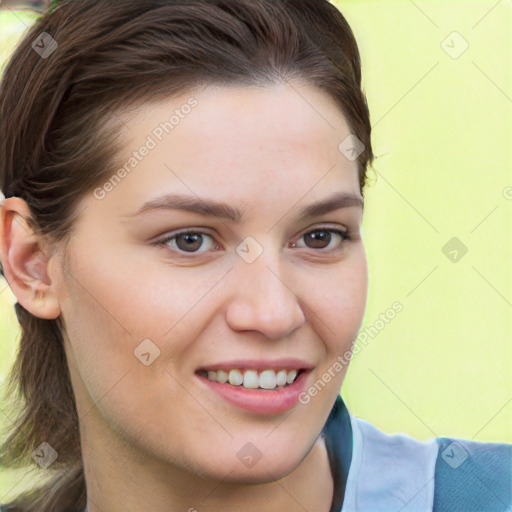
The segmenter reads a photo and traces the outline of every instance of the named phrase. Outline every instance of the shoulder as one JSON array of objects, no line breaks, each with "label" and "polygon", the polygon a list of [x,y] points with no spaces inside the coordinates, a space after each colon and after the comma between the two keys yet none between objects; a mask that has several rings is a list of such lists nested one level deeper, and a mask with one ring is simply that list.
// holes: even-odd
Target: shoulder
[{"label": "shoulder", "polygon": [[353,455],[347,481],[346,510],[352,512],[371,510],[380,512],[394,510],[422,512],[432,512],[434,488],[433,476],[439,447],[434,440],[421,442],[405,434],[388,434],[367,421],[351,415],[353,438]]},{"label": "shoulder", "polygon": [[512,444],[474,441],[463,439],[441,437],[435,439],[439,448],[435,467],[434,512],[449,512],[455,510],[460,510],[494,512],[507,512],[511,510],[512,504]]},{"label": "shoulder", "polygon": [[419,441],[406,434],[388,434],[363,419],[351,416],[353,431],[353,456],[349,473],[347,510],[391,510],[435,512],[510,512],[512,505],[512,444],[479,442],[455,438],[440,437],[424,441]]}]

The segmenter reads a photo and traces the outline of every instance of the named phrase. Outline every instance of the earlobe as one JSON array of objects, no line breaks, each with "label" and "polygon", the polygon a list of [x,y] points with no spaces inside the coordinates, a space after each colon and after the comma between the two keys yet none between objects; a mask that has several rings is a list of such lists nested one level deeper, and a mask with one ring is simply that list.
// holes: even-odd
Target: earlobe
[{"label": "earlobe", "polygon": [[31,218],[29,207],[25,201],[18,197],[11,197],[3,200],[1,207],[0,238],[0,255],[5,276],[11,288],[19,303],[28,311],[37,317],[47,319],[56,319],[60,314],[60,308],[55,286],[48,275],[49,259],[43,250],[43,244],[30,225],[29,219]]}]

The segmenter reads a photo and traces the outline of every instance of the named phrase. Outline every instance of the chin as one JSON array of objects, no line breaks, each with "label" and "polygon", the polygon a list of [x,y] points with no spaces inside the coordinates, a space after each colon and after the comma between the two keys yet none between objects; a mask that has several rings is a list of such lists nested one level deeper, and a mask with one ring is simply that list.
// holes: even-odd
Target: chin
[{"label": "chin", "polygon": [[[294,451],[281,449],[276,451],[269,447],[264,451],[262,450],[256,458],[244,460],[244,452],[238,454],[234,462],[231,455],[228,457],[209,458],[206,462],[207,466],[203,466],[203,477],[221,480],[226,483],[239,484],[260,484],[267,483],[284,478],[296,469],[308,455],[309,451],[299,452],[296,446]],[[247,448],[245,453],[251,453],[251,448]],[[224,460],[224,463],[218,462]]]},{"label": "chin", "polygon": [[263,463],[263,458],[259,464],[251,468],[247,468],[237,467],[228,477],[222,476],[223,482],[229,482],[233,484],[253,485],[269,483],[282,479],[295,470],[300,461],[288,464],[283,464],[283,461],[275,464]]}]

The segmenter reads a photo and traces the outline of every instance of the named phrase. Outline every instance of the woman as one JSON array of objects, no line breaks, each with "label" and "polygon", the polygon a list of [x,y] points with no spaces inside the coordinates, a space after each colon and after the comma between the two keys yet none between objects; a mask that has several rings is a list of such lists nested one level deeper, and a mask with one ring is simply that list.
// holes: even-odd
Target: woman
[{"label": "woman", "polygon": [[511,445],[439,438],[421,443],[406,435],[388,435],[349,413],[339,394],[366,305],[367,269],[361,229],[366,171],[373,159],[369,115],[361,84],[360,56],[351,29],[339,11],[326,1],[270,0],[127,1],[69,0],[41,18],[22,41],[4,74],[0,98],[0,144],[2,204],[1,255],[4,274],[19,302],[15,306],[22,331],[19,353],[10,379],[13,396],[18,389],[25,403],[1,453],[4,466],[25,465],[29,459],[54,477],[2,509],[8,511],[152,511],[185,510],[388,511],[509,510]]}]

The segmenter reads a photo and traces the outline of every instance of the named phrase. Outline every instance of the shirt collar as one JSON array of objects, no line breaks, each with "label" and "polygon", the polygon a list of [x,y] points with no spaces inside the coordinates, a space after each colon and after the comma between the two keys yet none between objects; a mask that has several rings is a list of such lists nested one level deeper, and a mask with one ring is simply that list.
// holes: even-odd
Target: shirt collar
[{"label": "shirt collar", "polygon": [[350,416],[346,406],[340,395],[338,395],[331,410],[327,420],[322,430],[321,434],[324,439],[329,459],[333,481],[334,489],[330,512],[339,512],[342,508],[346,484],[352,457],[353,437]]}]

